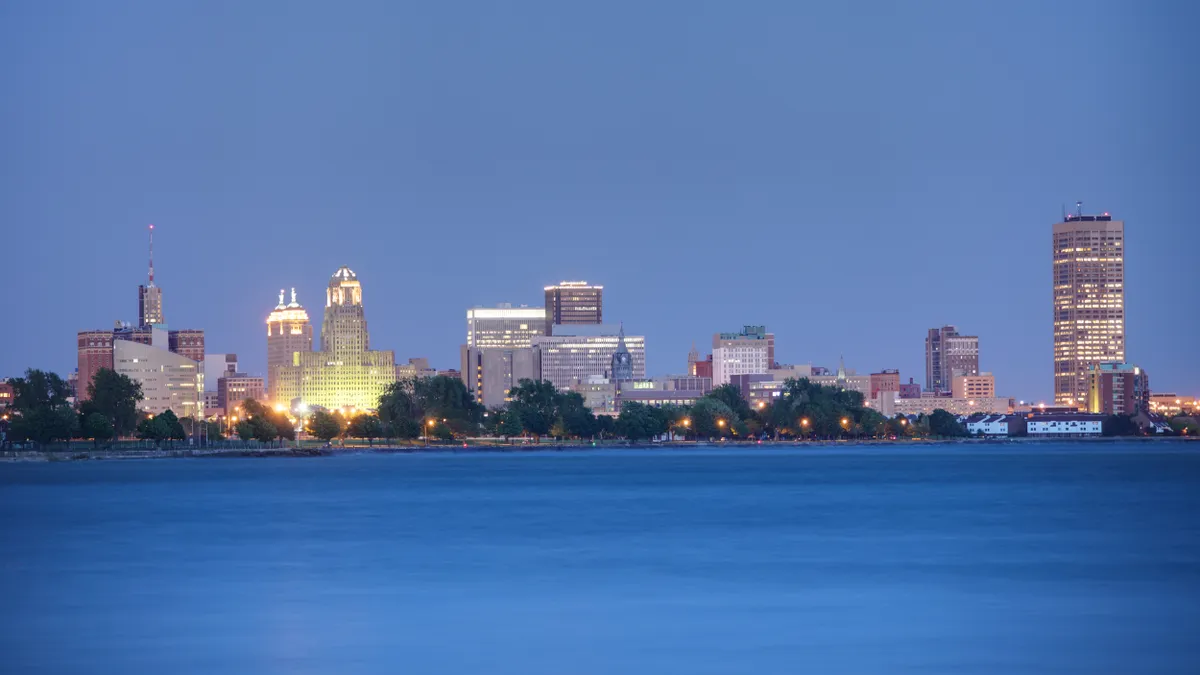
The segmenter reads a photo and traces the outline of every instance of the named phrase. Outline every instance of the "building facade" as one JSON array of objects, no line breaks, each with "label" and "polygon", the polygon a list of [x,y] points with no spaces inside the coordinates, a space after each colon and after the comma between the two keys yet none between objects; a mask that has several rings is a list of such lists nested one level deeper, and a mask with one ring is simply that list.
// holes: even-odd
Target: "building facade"
[{"label": "building facade", "polygon": [[205,354],[203,367],[205,387],[205,391],[216,391],[219,379],[227,374],[239,372],[238,365],[238,359],[236,354]]},{"label": "building facade", "polygon": [[409,358],[407,362],[403,364],[397,363],[395,367],[396,379],[398,381],[409,379],[432,377],[437,375],[436,369],[432,368],[427,358],[421,357]]},{"label": "building facade", "polygon": [[[610,379],[613,357],[623,341],[618,328],[602,325],[594,326],[573,325],[553,327],[553,336],[539,336],[534,338],[533,346],[536,351],[540,378],[550,382],[558,389],[568,388],[573,380],[585,381],[590,377],[597,376]],[[644,379],[646,373],[645,336],[626,335],[622,338],[631,357],[633,379]]]},{"label": "building facade", "polygon": [[278,386],[283,376],[276,372],[278,368],[293,366],[296,360],[293,354],[313,352],[313,330],[309,315],[303,306],[298,303],[295,290],[293,287],[289,304],[284,303],[284,289],[280,290],[278,303],[267,318],[267,371],[268,393],[270,400],[285,403],[280,397],[282,393]]},{"label": "building facade", "polygon": [[1133,415],[1150,412],[1150,388],[1148,374],[1137,365],[1113,363],[1104,363],[1091,366],[1089,370],[1089,392],[1087,400],[1087,410],[1092,413],[1098,413],[1108,415]]},{"label": "building facade", "polygon": [[163,327],[141,326],[136,327],[117,322],[113,330],[81,331],[77,333],[77,398],[82,401],[87,399],[89,386],[98,370],[105,368],[115,370],[114,344],[125,342],[151,346],[157,334],[160,343],[154,346],[177,354],[202,364],[204,360],[204,332],[196,330],[166,331]]},{"label": "building facade", "polygon": [[931,414],[936,410],[940,409],[955,415],[965,416],[980,413],[1008,414],[1013,411],[1013,402],[1012,398],[998,397],[973,399],[957,398],[949,396],[925,396],[921,398],[900,398],[889,402],[892,410],[881,410],[880,412],[887,415],[902,414],[906,415]]},{"label": "building facade", "polygon": [[952,397],[969,399],[976,398],[995,398],[995,379],[992,373],[981,373],[976,375],[956,375],[952,380]]},{"label": "building facade", "polygon": [[321,335],[322,350],[317,352],[293,351],[291,364],[277,367],[271,375],[278,381],[272,386],[275,402],[290,407],[293,401],[331,409],[342,408],[375,409],[384,390],[397,378],[392,351],[371,351],[363,304],[363,291],[355,273],[347,267],[341,267],[334,273],[327,288],[327,300]]},{"label": "building facade", "polygon": [[145,344],[128,340],[115,340],[113,347],[114,370],[118,373],[125,375],[142,386],[143,400],[138,404],[141,411],[156,415],[171,409],[177,417],[203,417],[203,374],[201,363],[170,351],[160,341],[156,344]]},{"label": "building facade", "polygon": [[590,285],[585,281],[563,281],[557,285],[545,287],[545,324],[544,335],[553,335],[553,325],[602,324],[603,287],[598,285]]},{"label": "building facade", "polygon": [[882,392],[887,392],[896,393],[900,392],[900,376],[897,369],[885,369],[880,372],[870,374],[870,389],[869,398],[875,399]]},{"label": "building facade", "polygon": [[920,398],[922,393],[920,384],[914,382],[914,378],[910,377],[908,383],[901,384],[899,388],[899,394],[901,398]]},{"label": "building facade", "polygon": [[228,410],[248,399],[262,402],[267,400],[264,378],[243,373],[228,373],[218,379],[218,405],[221,413],[228,414]]},{"label": "building facade", "polygon": [[547,334],[545,330],[547,313],[544,308],[523,306],[513,307],[509,304],[502,304],[493,308],[476,307],[468,309],[466,314],[467,322],[466,344],[468,348],[494,348],[517,349],[532,347],[533,336]]},{"label": "building facade", "polygon": [[474,396],[476,401],[488,408],[493,408],[505,405],[508,399],[508,392],[524,379],[534,380],[538,378],[537,357],[532,347],[506,349],[497,347],[489,348],[469,348],[465,350],[465,364],[461,374],[465,386]]},{"label": "building facade", "polygon": [[1102,435],[1103,416],[1082,414],[1046,414],[1044,415],[1034,415],[1027,418],[1027,432],[1029,436],[1050,437],[1064,437],[1097,436]]},{"label": "building facade", "polygon": [[755,326],[747,325],[738,333],[715,333],[712,340],[713,378],[715,387],[730,383],[733,375],[766,374],[773,364],[771,344],[773,335],[770,340],[764,326]]},{"label": "building facade", "polygon": [[939,328],[928,329],[926,340],[926,384],[925,391],[937,393],[951,392],[952,378],[957,375],[975,375],[979,373],[979,344],[977,336],[960,335],[955,326],[947,325]]},{"label": "building facade", "polygon": [[1125,359],[1124,254],[1124,222],[1112,220],[1110,214],[1084,215],[1067,215],[1063,221],[1053,225],[1052,239],[1054,400],[1059,405],[1080,406],[1085,404],[1089,388],[1090,367],[1106,362],[1123,363]]}]

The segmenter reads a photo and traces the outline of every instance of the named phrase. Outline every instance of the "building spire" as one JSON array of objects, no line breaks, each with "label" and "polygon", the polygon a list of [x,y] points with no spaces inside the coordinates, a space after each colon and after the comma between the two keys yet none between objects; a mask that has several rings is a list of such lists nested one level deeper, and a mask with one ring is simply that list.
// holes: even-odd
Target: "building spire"
[{"label": "building spire", "polygon": [[149,263],[148,284],[150,287],[154,287],[154,276],[153,253],[153,237],[154,225],[150,223],[148,228],[149,234]]},{"label": "building spire", "polygon": [[279,299],[277,304],[276,309],[282,309],[285,307],[284,302],[284,296],[285,292],[284,289],[280,289],[279,294]]}]

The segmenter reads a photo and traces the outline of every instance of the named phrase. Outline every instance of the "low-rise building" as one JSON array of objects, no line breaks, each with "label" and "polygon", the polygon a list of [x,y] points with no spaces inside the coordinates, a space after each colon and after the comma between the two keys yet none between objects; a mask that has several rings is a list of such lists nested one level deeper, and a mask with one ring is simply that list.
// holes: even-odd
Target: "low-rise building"
[{"label": "low-rise building", "polygon": [[[263,377],[249,375],[245,373],[227,373],[219,378],[217,387],[218,399],[218,405],[222,413],[227,414],[229,409],[248,399],[262,402],[267,400],[265,382]],[[290,401],[278,401],[281,405],[290,406]]]},{"label": "low-rise building", "polygon": [[900,398],[920,398],[922,394],[922,388],[920,384],[914,382],[914,378],[909,378],[908,383],[901,384],[899,388],[899,394]]},{"label": "low-rise building", "polygon": [[953,398],[974,399],[995,398],[995,379],[993,373],[987,372],[971,375],[963,374],[953,376],[951,393]]},{"label": "low-rise building", "polygon": [[966,427],[969,434],[975,436],[1016,436],[1026,434],[1027,418],[1023,415],[995,414],[985,414],[969,417],[966,422]]},{"label": "low-rise building", "polygon": [[6,381],[0,381],[0,408],[5,408],[12,405],[14,397],[14,389],[12,385]]},{"label": "low-rise building", "polygon": [[[978,413],[1008,413],[1012,411],[1013,399],[1004,397],[996,397],[976,399],[970,399],[940,396],[925,396],[916,399],[900,398],[893,401],[892,414],[902,414],[909,415],[924,414],[928,415],[938,409],[957,415],[966,416]],[[882,414],[889,414],[881,410]]]},{"label": "low-rise building", "polygon": [[880,372],[870,374],[870,392],[868,398],[877,398],[881,392],[887,392],[898,393],[900,390],[900,377],[898,369],[885,369]]},{"label": "low-rise building", "polygon": [[1027,418],[1027,427],[1028,435],[1032,437],[1073,437],[1100,436],[1103,431],[1103,421],[1105,416],[1082,413],[1075,414],[1048,414],[1032,415]]}]

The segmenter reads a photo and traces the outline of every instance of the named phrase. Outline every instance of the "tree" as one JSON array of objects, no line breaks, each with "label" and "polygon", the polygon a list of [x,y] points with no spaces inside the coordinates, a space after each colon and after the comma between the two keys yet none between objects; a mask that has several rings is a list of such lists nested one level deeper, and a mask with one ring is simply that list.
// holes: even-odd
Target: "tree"
[{"label": "tree", "polygon": [[873,408],[865,408],[860,411],[856,426],[858,431],[862,436],[869,437],[875,437],[886,435],[889,420]]},{"label": "tree", "polygon": [[1102,432],[1104,436],[1130,436],[1141,435],[1141,429],[1132,415],[1118,415],[1114,414],[1105,418],[1102,423]]},{"label": "tree", "polygon": [[391,384],[380,398],[378,412],[381,422],[390,426],[396,435],[403,438],[414,438],[427,430],[429,420],[446,428],[446,433],[462,435],[477,433],[484,408],[477,403],[460,379],[444,376],[424,378],[407,378]]},{"label": "tree", "polygon": [[130,435],[138,425],[138,404],[143,398],[141,384],[124,375],[107,368],[101,368],[87,386],[88,398],[87,404],[89,412],[97,412],[109,419],[113,426],[116,436],[121,437]]},{"label": "tree", "polygon": [[962,437],[968,435],[965,426],[959,422],[956,416],[942,409],[935,409],[929,417],[929,425],[930,431],[934,436],[949,437]]},{"label": "tree", "polygon": [[82,425],[82,434],[84,438],[92,439],[95,446],[103,441],[107,441],[114,437],[115,434],[113,426],[110,420],[100,413],[93,412],[86,417]]},{"label": "tree", "polygon": [[308,424],[308,430],[310,434],[319,439],[328,442],[340,435],[343,430],[343,423],[340,417],[334,415],[324,410],[318,410],[311,415]]},{"label": "tree", "polygon": [[523,429],[534,435],[539,443],[542,436],[547,434],[558,415],[558,392],[549,381],[523,379],[509,393],[511,400],[510,406],[520,417]]},{"label": "tree", "polygon": [[563,425],[564,435],[579,438],[585,438],[594,436],[597,430],[596,417],[592,411],[586,407],[582,395],[576,392],[564,392],[558,395],[557,405],[559,412],[559,418]]},{"label": "tree", "polygon": [[721,437],[731,435],[732,431],[731,424],[737,421],[735,413],[724,403],[718,399],[706,397],[698,400],[691,408],[691,427],[697,438],[706,438]]},{"label": "tree", "polygon": [[241,441],[245,442],[254,438],[256,429],[251,420],[247,420],[243,419],[236,424],[235,432]]},{"label": "tree", "polygon": [[741,390],[736,386],[732,384],[724,384],[714,388],[706,397],[722,402],[730,409],[739,420],[743,420],[749,418],[752,413],[751,409],[748,403],[742,395]]},{"label": "tree", "polygon": [[346,434],[352,438],[367,439],[369,443],[369,446],[373,446],[373,439],[383,435],[383,425],[378,416],[374,414],[364,414],[353,417],[347,427]]},{"label": "tree", "polygon": [[139,422],[136,429],[137,435],[140,439],[154,441],[156,445],[169,438],[172,430],[166,421],[160,416],[148,417]]},{"label": "tree", "polygon": [[27,369],[24,377],[11,379],[9,383],[13,389],[12,409],[21,412],[27,412],[39,409],[48,409],[67,404],[70,392],[67,383],[56,373],[34,369]]},{"label": "tree", "polygon": [[661,432],[662,422],[655,409],[645,404],[631,401],[624,403],[617,419],[616,425],[618,432],[631,442],[635,442],[646,439],[651,438]]},{"label": "tree", "polygon": [[172,410],[168,409],[161,413],[156,417],[161,418],[167,431],[166,439],[171,440],[186,440],[186,432],[178,418]]},{"label": "tree", "polygon": [[32,441],[41,445],[62,440],[69,440],[75,436],[79,428],[78,416],[69,404],[62,403],[50,406],[45,404],[31,410],[14,410],[8,432],[13,441]]},{"label": "tree", "polygon": [[514,408],[510,407],[501,411],[493,412],[491,416],[497,418],[496,429],[496,433],[507,440],[517,436],[521,436],[525,430],[519,412]]}]

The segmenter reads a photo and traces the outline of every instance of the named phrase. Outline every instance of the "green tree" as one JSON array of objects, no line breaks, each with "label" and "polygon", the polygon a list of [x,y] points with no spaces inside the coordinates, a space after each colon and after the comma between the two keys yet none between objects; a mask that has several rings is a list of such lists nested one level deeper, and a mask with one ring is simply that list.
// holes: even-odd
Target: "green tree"
[{"label": "green tree", "polygon": [[618,432],[631,442],[636,442],[646,439],[651,438],[662,431],[662,419],[652,407],[642,403],[629,401],[624,403],[617,419],[616,426]]},{"label": "green tree", "polygon": [[136,432],[139,439],[154,441],[157,446],[164,440],[170,438],[172,430],[165,419],[160,416],[148,417],[138,423]]},{"label": "green tree", "polygon": [[368,440],[369,446],[373,446],[373,439],[383,435],[383,425],[378,416],[371,414],[363,414],[353,417],[347,427],[346,434],[351,437]]},{"label": "green tree", "polygon": [[522,435],[525,431],[519,412],[512,407],[492,413],[491,416],[497,418],[496,428],[495,433],[507,440]]},{"label": "green tree", "polygon": [[734,412],[728,405],[715,398],[703,397],[694,404],[691,409],[691,427],[696,437],[700,439],[730,436],[732,432],[732,425],[738,421]]},{"label": "green tree", "polygon": [[89,412],[97,412],[105,416],[113,425],[116,436],[123,437],[132,434],[139,423],[138,404],[143,399],[141,384],[124,375],[107,368],[100,368],[87,387]]},{"label": "green tree", "polygon": [[963,437],[967,435],[966,427],[959,422],[956,416],[942,409],[935,409],[929,417],[929,428],[931,433],[936,436],[945,437]]},{"label": "green tree", "polygon": [[88,415],[84,420],[82,426],[82,433],[83,437],[93,440],[95,445],[113,438],[115,434],[113,426],[110,420],[100,413],[94,412]]},{"label": "green tree", "polygon": [[243,419],[236,424],[235,433],[241,441],[245,442],[255,438],[256,428],[251,420]]},{"label": "green tree", "polygon": [[732,384],[724,384],[714,388],[706,397],[722,402],[733,412],[737,419],[742,420],[749,418],[752,412],[748,402],[744,398],[740,389]]},{"label": "green tree", "polygon": [[20,412],[29,412],[40,409],[51,409],[68,403],[70,389],[66,382],[55,373],[36,369],[27,369],[24,377],[14,378],[8,382],[13,388],[12,410]]},{"label": "green tree", "polygon": [[592,411],[586,407],[582,395],[576,392],[563,392],[558,395],[557,405],[559,412],[559,419],[562,421],[565,435],[577,438],[587,438],[595,435],[597,430],[596,417]]},{"label": "green tree", "polygon": [[60,441],[65,441],[75,437],[79,429],[79,421],[78,416],[68,403],[49,406],[44,403],[31,410],[15,410],[11,415],[9,434],[12,441],[32,441],[40,445]]},{"label": "green tree", "polygon": [[861,410],[856,424],[856,429],[861,436],[872,438],[887,435],[888,422],[887,418],[874,409],[867,408]]},{"label": "green tree", "polygon": [[380,399],[378,413],[382,422],[391,426],[399,437],[412,438],[423,433],[430,420],[443,426],[453,435],[470,435],[478,432],[483,410],[482,406],[477,403],[460,379],[444,376],[424,378],[406,378],[390,385]]},{"label": "green tree", "polygon": [[343,422],[341,418],[324,410],[318,410],[309,417],[308,430],[311,435],[321,440],[328,442],[337,437],[343,432]]},{"label": "green tree", "polygon": [[1132,436],[1141,435],[1141,429],[1132,415],[1118,415],[1114,414],[1105,418],[1102,423],[1102,434],[1105,436]]},{"label": "green tree", "polygon": [[529,433],[533,434],[539,443],[542,436],[547,434],[558,416],[558,393],[552,383],[542,380],[533,380],[523,379],[509,393],[511,400],[509,407],[519,415],[524,429]]}]

